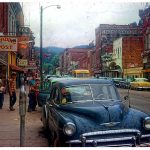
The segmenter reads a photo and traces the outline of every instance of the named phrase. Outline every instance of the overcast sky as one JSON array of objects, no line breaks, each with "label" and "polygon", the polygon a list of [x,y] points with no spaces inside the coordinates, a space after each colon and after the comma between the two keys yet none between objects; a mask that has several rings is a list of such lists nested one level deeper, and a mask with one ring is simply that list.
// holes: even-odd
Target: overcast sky
[{"label": "overcast sky", "polygon": [[50,0],[50,2],[46,1],[42,3],[37,1],[27,2],[23,2],[23,7],[25,18],[25,25],[29,25],[34,34],[35,38],[35,46],[40,46],[40,6],[46,7],[52,5],[57,5],[57,4],[61,5],[61,9],[57,9],[57,6],[52,6],[44,10],[43,15],[43,47],[52,46],[64,47],[64,48],[68,47],[72,47],[78,45],[86,45],[90,42],[94,40],[95,42],[95,29],[101,24],[129,24],[133,22],[138,22],[140,18],[138,14],[139,9],[143,9],[145,7],[145,3],[142,1],[137,3],[137,2],[128,3],[122,2],[121,3],[115,2],[105,2],[102,0]]}]

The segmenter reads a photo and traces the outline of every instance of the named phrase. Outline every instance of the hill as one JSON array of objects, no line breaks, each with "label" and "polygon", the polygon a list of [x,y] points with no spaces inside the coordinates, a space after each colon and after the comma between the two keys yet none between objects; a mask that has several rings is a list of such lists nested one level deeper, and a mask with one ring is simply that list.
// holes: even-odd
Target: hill
[{"label": "hill", "polygon": [[[43,48],[43,52],[56,52],[54,53],[58,54],[64,51],[65,48],[57,47],[53,46],[49,46],[51,47],[45,47]],[[39,47],[35,47],[35,50],[40,50],[40,48]]]}]

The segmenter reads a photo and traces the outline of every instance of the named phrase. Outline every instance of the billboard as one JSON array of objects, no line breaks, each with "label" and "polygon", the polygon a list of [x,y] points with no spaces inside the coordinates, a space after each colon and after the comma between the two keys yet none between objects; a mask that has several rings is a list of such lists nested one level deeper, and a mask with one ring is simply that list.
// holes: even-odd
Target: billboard
[{"label": "billboard", "polygon": [[11,51],[16,52],[17,50],[17,38],[15,37],[10,37],[0,36],[0,51],[6,51],[4,52],[9,51]]}]

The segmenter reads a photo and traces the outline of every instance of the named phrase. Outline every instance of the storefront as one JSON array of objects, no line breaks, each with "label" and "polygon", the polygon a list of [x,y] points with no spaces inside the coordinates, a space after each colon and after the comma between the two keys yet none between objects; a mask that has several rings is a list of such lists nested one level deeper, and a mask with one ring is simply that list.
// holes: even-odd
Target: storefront
[{"label": "storefront", "polygon": [[138,68],[134,68],[124,69],[123,76],[125,78],[139,78],[143,77],[143,74],[142,69],[144,68],[140,67],[136,67]]}]

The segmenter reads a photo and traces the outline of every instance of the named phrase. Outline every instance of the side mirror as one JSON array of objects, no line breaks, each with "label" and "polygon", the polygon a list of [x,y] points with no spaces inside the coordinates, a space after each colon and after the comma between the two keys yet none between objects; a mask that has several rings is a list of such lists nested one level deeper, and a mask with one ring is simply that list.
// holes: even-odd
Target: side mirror
[{"label": "side mirror", "polygon": [[125,97],[124,95],[124,100],[128,100],[129,98],[129,96],[127,94]]}]

